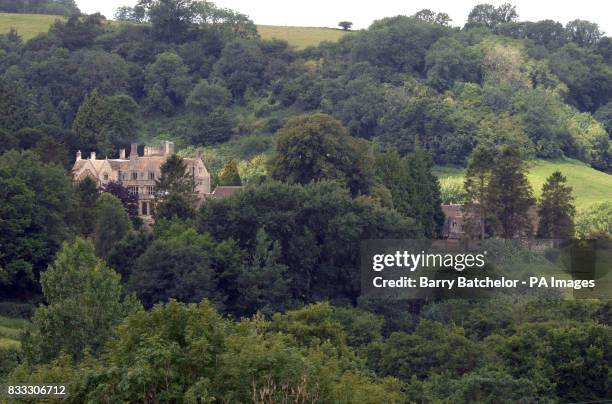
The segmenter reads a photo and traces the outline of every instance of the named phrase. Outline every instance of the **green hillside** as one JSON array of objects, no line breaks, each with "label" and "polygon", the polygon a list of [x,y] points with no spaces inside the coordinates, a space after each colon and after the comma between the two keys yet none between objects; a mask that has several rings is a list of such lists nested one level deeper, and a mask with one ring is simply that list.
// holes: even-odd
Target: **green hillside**
[{"label": "green hillside", "polygon": [[[573,192],[576,199],[576,205],[578,209],[582,209],[596,202],[608,201],[612,201],[612,175],[607,174],[593,169],[586,164],[576,160],[570,159],[563,159],[559,160],[537,160],[533,161],[528,177],[532,185],[537,196],[539,196],[542,186],[549,175],[556,170],[560,171],[567,177],[569,185],[573,187]],[[435,174],[440,178],[455,178],[459,181],[463,180],[465,169],[446,167],[436,167]]]},{"label": "green hillside", "polygon": [[[311,27],[295,27],[281,26],[259,25],[257,30],[263,39],[280,39],[285,40],[292,46],[297,49],[303,49],[310,46],[315,46],[324,41],[336,41],[346,34],[346,32],[338,29]],[[57,16],[34,14],[20,14],[0,13],[0,33],[7,33],[11,28],[15,28],[25,41],[41,33],[47,32],[51,24],[57,19],[62,19],[65,17]]]},{"label": "green hillside", "polygon": [[7,348],[20,347],[21,343],[20,342],[21,334],[24,329],[28,323],[26,320],[21,319],[17,319],[0,316],[0,349]]},{"label": "green hillside", "polygon": [[58,19],[63,19],[64,17],[60,16],[33,14],[22,14],[0,13],[0,33],[7,33],[11,28],[15,28],[20,36],[25,40],[30,39],[41,33],[47,32],[53,22]]},{"label": "green hillside", "polygon": [[343,36],[348,33],[339,29],[311,27],[294,27],[280,26],[258,25],[258,32],[263,39],[279,39],[286,40],[289,44],[297,49],[303,49],[310,46],[316,46],[320,43],[326,41],[330,41],[334,42],[339,40]]}]

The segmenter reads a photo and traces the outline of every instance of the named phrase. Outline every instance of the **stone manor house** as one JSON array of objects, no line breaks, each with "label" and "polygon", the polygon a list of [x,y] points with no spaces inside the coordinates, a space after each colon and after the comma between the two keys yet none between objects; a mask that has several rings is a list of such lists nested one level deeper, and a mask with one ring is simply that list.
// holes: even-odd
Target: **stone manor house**
[{"label": "stone manor house", "polygon": [[[96,159],[96,152],[91,152],[89,159],[83,159],[79,150],[76,155],[76,160],[72,170],[74,181],[78,183],[88,176],[100,187],[112,181],[119,182],[128,189],[130,193],[137,195],[140,215],[146,219],[150,219],[153,212],[153,204],[155,197],[155,181],[159,179],[161,174],[161,167],[169,157],[174,154],[174,143],[165,141],[161,147],[151,146],[145,146],[143,155],[139,157],[137,144],[132,142],[129,156],[126,157],[126,150],[121,148],[118,159]],[[211,184],[210,175],[201,158],[185,158],[184,162],[187,167],[188,172],[193,178],[196,192],[201,199],[211,196],[215,197],[215,193],[211,193]]]}]

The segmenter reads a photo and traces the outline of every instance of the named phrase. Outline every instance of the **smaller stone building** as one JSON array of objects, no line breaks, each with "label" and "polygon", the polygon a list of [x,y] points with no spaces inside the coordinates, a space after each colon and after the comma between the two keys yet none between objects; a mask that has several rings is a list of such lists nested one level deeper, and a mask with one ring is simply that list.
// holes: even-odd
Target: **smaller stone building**
[{"label": "smaller stone building", "polygon": [[[468,214],[465,212],[464,205],[460,204],[441,205],[445,218],[442,234],[442,237],[446,239],[462,239],[468,236]],[[531,206],[527,213],[532,225],[534,232],[537,231],[539,223],[539,216],[536,206]],[[472,222],[480,223],[480,218],[478,212],[470,213],[474,218]]]},{"label": "smaller stone building", "polygon": [[[80,150],[76,156],[76,160],[72,170],[74,181],[79,182],[89,176],[100,187],[112,181],[118,182],[127,188],[130,192],[138,197],[139,214],[146,219],[151,219],[153,205],[156,195],[155,185],[161,174],[161,167],[174,152],[174,143],[165,141],[160,147],[154,146],[145,146],[143,156],[138,155],[138,144],[132,143],[129,156],[126,156],[126,150],[121,148],[118,159],[96,159],[96,152],[91,152],[89,159],[83,159]],[[184,158],[189,175],[193,178],[196,192],[202,200],[211,193],[210,175],[201,158]]]}]

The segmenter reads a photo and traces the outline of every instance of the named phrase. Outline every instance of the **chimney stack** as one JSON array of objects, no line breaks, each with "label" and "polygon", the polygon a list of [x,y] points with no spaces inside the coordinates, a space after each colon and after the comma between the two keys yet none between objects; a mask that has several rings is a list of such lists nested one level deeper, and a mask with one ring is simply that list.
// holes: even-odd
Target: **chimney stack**
[{"label": "chimney stack", "polygon": [[137,147],[138,147],[137,143],[132,143],[131,145],[131,149],[129,158],[132,160],[132,159],[136,159],[138,156]]},{"label": "chimney stack", "polygon": [[76,154],[76,160],[79,161],[81,160],[81,152],[79,149]]},{"label": "chimney stack", "polygon": [[92,160],[96,160],[96,152],[94,151],[92,151],[90,155],[90,159]]},{"label": "chimney stack", "polygon": [[119,158],[123,160],[125,160],[125,150],[126,149],[122,148],[121,147],[120,152]]},{"label": "chimney stack", "polygon": [[174,154],[174,144],[173,142],[165,141],[165,148],[164,153],[166,156],[170,156]]}]

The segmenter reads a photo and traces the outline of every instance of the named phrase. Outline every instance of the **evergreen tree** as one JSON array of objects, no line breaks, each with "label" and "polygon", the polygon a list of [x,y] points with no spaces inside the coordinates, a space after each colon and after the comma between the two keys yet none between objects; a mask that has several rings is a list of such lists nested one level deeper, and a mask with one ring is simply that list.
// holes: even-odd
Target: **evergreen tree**
[{"label": "evergreen tree", "polygon": [[0,79],[0,128],[12,132],[27,126],[30,122],[32,116],[30,108],[26,98],[20,90],[18,86],[3,79]]},{"label": "evergreen tree", "polygon": [[487,204],[487,193],[491,176],[491,171],[494,164],[495,155],[494,148],[480,145],[473,151],[468,165],[464,187],[467,195],[467,201],[464,207],[465,222],[466,232],[473,237],[477,236],[483,240],[486,236],[486,224],[489,213],[489,208]]},{"label": "evergreen tree", "polygon": [[241,312],[248,315],[254,314],[256,310],[269,314],[286,310],[290,295],[289,282],[286,275],[288,267],[282,263],[282,253],[279,241],[272,240],[262,227],[257,231],[255,251],[253,255],[251,264],[245,267],[244,271],[238,276],[238,284],[241,292],[239,302],[234,312]]},{"label": "evergreen tree", "polygon": [[227,162],[221,172],[219,176],[219,185],[230,186],[241,186],[242,182],[238,170],[238,166],[236,161],[232,159]]},{"label": "evergreen tree", "polygon": [[160,167],[161,175],[158,181],[156,179],[156,188],[159,193],[163,195],[171,193],[181,193],[190,194],[194,192],[195,185],[192,177],[188,172],[187,167],[183,159],[177,155],[173,155]]},{"label": "evergreen tree", "polygon": [[76,188],[76,192],[78,200],[78,217],[76,225],[79,233],[80,234],[87,237],[93,235],[96,218],[96,203],[99,195],[99,191],[95,182],[89,176],[80,181]]},{"label": "evergreen tree", "polygon": [[194,180],[188,171],[185,163],[182,158],[172,155],[161,167],[161,176],[156,182],[157,197],[154,215],[156,219],[163,218],[171,218],[176,217],[185,219],[192,218],[195,214],[196,195],[195,194],[195,184]]},{"label": "evergreen tree", "polygon": [[100,96],[97,90],[93,90],[83,101],[79,107],[72,128],[79,138],[85,148],[96,149],[103,155],[112,153],[112,147],[106,130],[108,119],[107,109],[105,103],[104,98]]},{"label": "evergreen tree", "polygon": [[491,170],[491,177],[487,188],[486,203],[490,209],[492,225],[494,234],[506,238],[513,238],[531,235],[534,229],[528,214],[529,209],[536,204],[532,189],[526,176],[527,167],[517,146],[503,146],[499,152]]},{"label": "evergreen tree", "polygon": [[444,221],[444,215],[441,208],[440,186],[437,178],[431,171],[433,164],[431,157],[420,145],[417,138],[414,152],[406,158],[405,163],[406,170],[412,178],[413,190],[410,198],[412,210],[411,217],[415,218],[422,231],[423,236],[430,238],[436,238],[440,236]]},{"label": "evergreen tree", "polygon": [[123,205],[119,199],[108,193],[103,193],[98,199],[96,203],[96,220],[94,237],[94,241],[96,252],[100,257],[106,259],[111,250],[114,245],[126,236],[131,229],[131,222],[127,213]]},{"label": "evergreen tree", "polygon": [[566,185],[567,179],[559,171],[555,171],[548,178],[542,189],[542,197],[539,203],[539,211],[540,220],[537,233],[538,237],[545,238],[565,239],[573,237],[574,233],[574,217],[576,210],[573,204],[572,188]]}]

